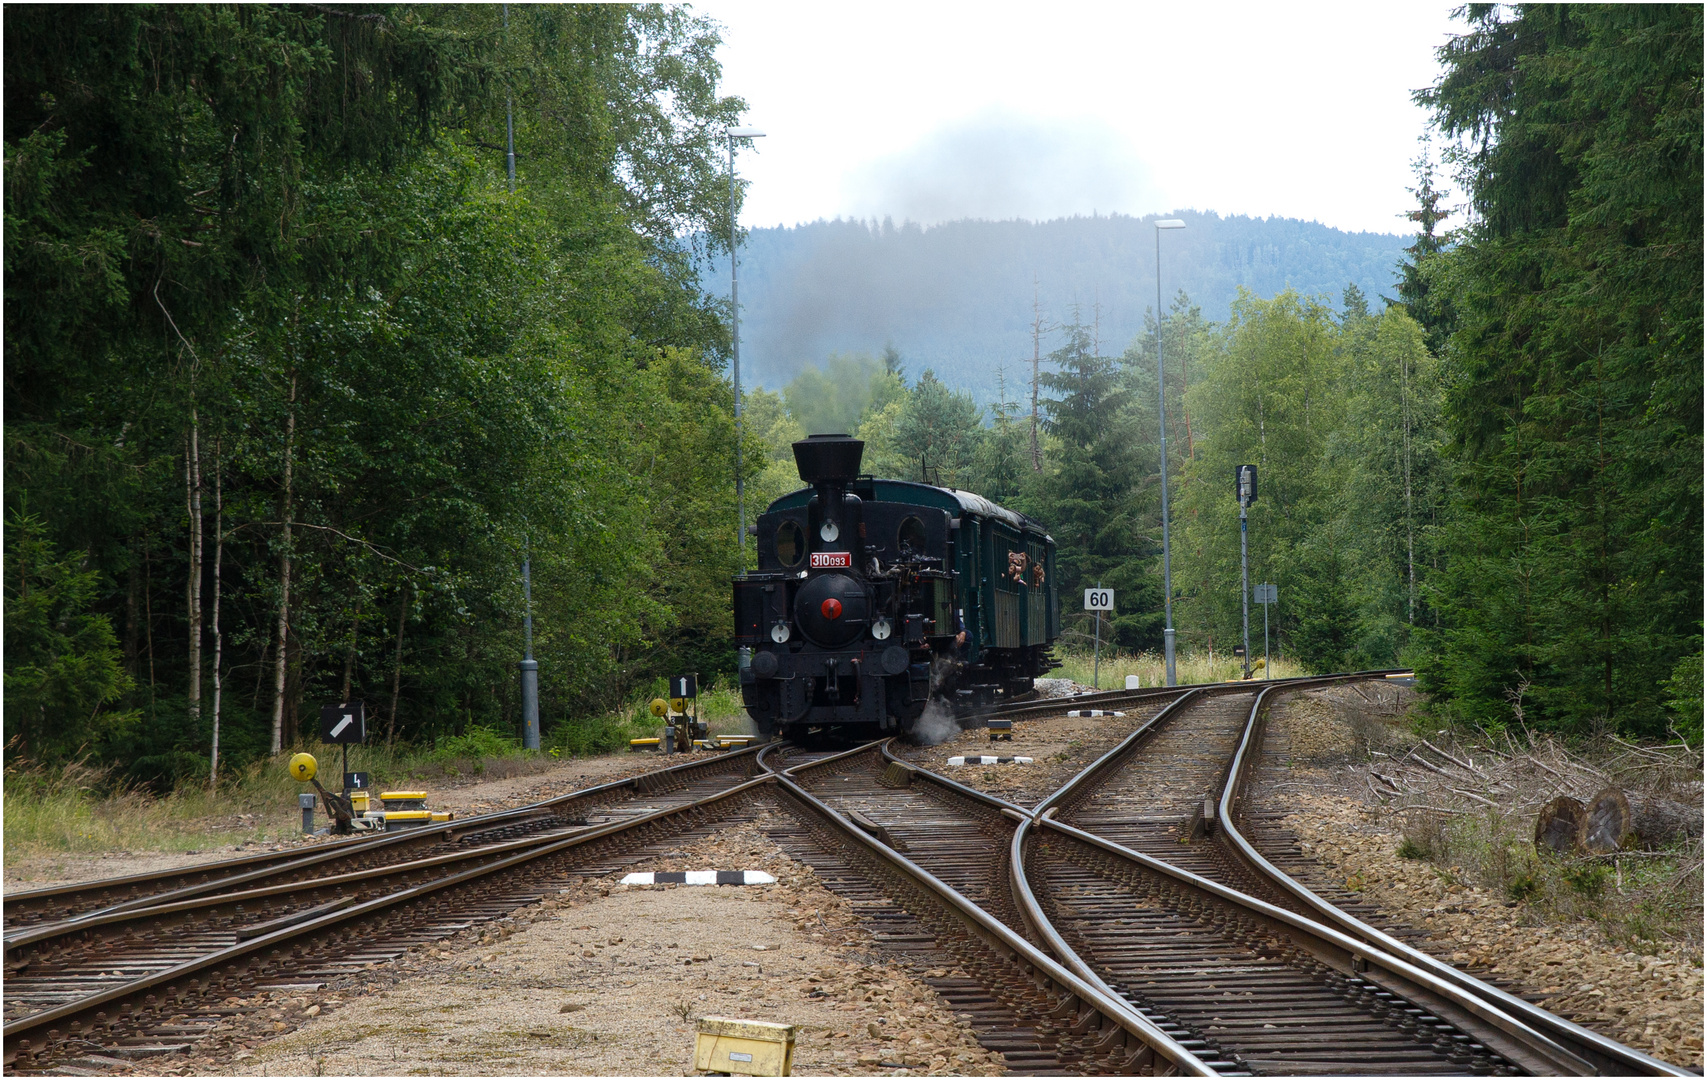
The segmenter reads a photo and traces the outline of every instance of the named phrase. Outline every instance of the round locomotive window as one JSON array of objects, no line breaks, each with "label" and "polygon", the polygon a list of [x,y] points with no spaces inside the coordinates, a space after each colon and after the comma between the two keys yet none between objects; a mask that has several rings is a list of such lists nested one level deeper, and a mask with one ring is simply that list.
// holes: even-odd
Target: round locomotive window
[{"label": "round locomotive window", "polygon": [[797,522],[786,520],[778,526],[775,537],[777,556],[782,565],[789,567],[797,566],[803,559],[805,554],[805,533]]},{"label": "round locomotive window", "polygon": [[925,552],[927,548],[927,538],[925,528],[921,520],[915,516],[909,516],[903,520],[899,528],[898,537],[898,542],[900,549],[905,550],[909,548],[921,553]]}]

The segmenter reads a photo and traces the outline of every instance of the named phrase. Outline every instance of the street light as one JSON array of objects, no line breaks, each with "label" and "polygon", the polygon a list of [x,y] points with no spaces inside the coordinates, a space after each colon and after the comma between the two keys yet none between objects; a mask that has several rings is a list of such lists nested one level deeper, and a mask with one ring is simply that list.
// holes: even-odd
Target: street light
[{"label": "street light", "polygon": [[1160,436],[1161,483],[1164,578],[1165,622],[1164,634],[1166,686],[1177,686],[1175,659],[1175,633],[1171,612],[1171,554],[1169,528],[1165,399],[1165,385],[1162,350],[1163,322],[1160,246],[1160,231],[1185,228],[1185,221],[1177,219],[1159,219],[1154,222],[1156,233],[1156,261],[1157,295],[1156,319]]},{"label": "street light", "polygon": [[746,534],[744,512],[744,484],[741,451],[741,391],[739,357],[739,314],[737,262],[736,181],[734,157],[736,140],[764,137],[764,131],[753,127],[734,127],[724,130],[728,144],[731,277],[731,296],[735,437],[735,469],[738,523],[738,544],[744,556]]},{"label": "street light", "polygon": [[[1248,509],[1257,499],[1257,466],[1245,464],[1237,466],[1235,474],[1237,500],[1240,510],[1241,552],[1241,598],[1243,622],[1243,641],[1244,677],[1247,682],[1250,678],[1249,607],[1250,590],[1248,568]],[[1267,674],[1266,653],[1265,655],[1265,678]]]}]

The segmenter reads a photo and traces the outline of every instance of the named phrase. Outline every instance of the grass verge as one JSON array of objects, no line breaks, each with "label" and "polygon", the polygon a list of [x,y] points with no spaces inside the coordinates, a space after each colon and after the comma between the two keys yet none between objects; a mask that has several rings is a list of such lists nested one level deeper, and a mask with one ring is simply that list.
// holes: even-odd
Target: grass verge
[{"label": "grass verge", "polygon": [[[1067,678],[1088,686],[1095,685],[1104,690],[1125,688],[1127,675],[1137,675],[1143,688],[1165,685],[1165,661],[1161,653],[1119,653],[1105,647],[1098,662],[1091,649],[1074,648],[1056,651],[1062,665],[1047,674],[1052,678]],[[1176,677],[1179,684],[1222,682],[1241,679],[1243,674],[1242,659],[1226,654],[1190,653],[1176,653]],[[1271,657],[1272,678],[1290,678],[1312,674],[1291,658]],[[1264,669],[1259,657],[1253,664],[1253,676],[1260,679]]]},{"label": "grass verge", "polygon": [[[293,752],[308,751],[319,759],[321,783],[337,791],[345,763],[339,747],[303,743],[226,772],[216,793],[202,781],[186,781],[165,795],[123,783],[117,771],[82,763],[54,766],[17,761],[6,768],[3,799],[5,855],[9,863],[21,858],[125,852],[196,852],[213,847],[288,839],[301,834],[297,795],[310,789],[289,778],[284,765]],[[368,773],[374,789],[425,787],[448,780],[499,779],[548,771],[561,761],[626,750],[630,739],[661,734],[663,724],[650,714],[649,701],[664,689],[661,682],[613,713],[561,722],[547,733],[540,752],[524,751],[520,741],[506,733],[478,727],[438,739],[431,746],[369,744],[349,747],[348,770]],[[700,708],[713,734],[748,734],[753,732],[741,704],[738,688],[713,683],[700,698]]]}]

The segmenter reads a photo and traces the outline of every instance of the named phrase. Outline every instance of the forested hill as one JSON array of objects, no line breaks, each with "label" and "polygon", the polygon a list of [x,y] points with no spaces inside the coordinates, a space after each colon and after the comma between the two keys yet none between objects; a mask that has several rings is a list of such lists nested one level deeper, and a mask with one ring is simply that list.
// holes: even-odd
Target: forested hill
[{"label": "forested hill", "polygon": [[[1089,325],[1101,311],[1101,339],[1117,353],[1142,329],[1145,311],[1156,304],[1156,246],[1153,219],[1115,215],[1059,219],[1046,222],[966,220],[930,227],[839,220],[751,231],[741,250],[743,380],[775,388],[787,383],[805,362],[822,362],[830,353],[879,352],[891,342],[915,372],[930,367],[947,382],[987,400],[1000,364],[1012,371],[1032,355],[1033,298],[1049,323],[1070,323],[1075,303]],[[1407,239],[1397,235],[1345,232],[1310,221],[1181,212],[1188,227],[1162,236],[1163,284],[1169,298],[1184,289],[1212,320],[1223,320],[1240,286],[1266,298],[1286,289],[1338,298],[1347,284],[1355,283],[1371,298],[1390,294]],[[703,285],[713,296],[728,296],[728,263],[725,257],[707,269]],[[1044,353],[1060,343],[1046,337]]]}]

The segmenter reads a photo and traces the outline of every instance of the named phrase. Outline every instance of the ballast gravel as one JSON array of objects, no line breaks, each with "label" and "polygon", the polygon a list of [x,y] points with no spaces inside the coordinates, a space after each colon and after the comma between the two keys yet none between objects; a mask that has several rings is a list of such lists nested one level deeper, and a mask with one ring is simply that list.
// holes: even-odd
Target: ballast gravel
[{"label": "ballast gravel", "polygon": [[756,886],[620,886],[611,879],[587,879],[533,907],[332,986],[316,995],[289,997],[246,1032],[235,1029],[188,1063],[186,1073],[257,1075],[691,1075],[695,1020],[702,1015],[730,1016],[799,1025],[793,1068],[795,1075],[993,1075],[1005,1072],[1001,1058],[979,1047],[971,1031],[918,976],[874,945],[852,909],[752,825],[743,825],[635,865],[632,870],[758,869],[776,876],[777,884]]},{"label": "ballast gravel", "polygon": [[[1072,777],[1127,737],[1133,730],[1165,706],[1165,700],[1124,706],[1125,717],[1074,717],[1063,715],[1013,721],[1012,740],[991,741],[984,728],[973,728],[933,747],[898,748],[902,756],[922,767],[1015,804],[1030,807],[1069,781]],[[1033,760],[1027,765],[950,766],[950,758],[981,755],[1022,756]]]}]

